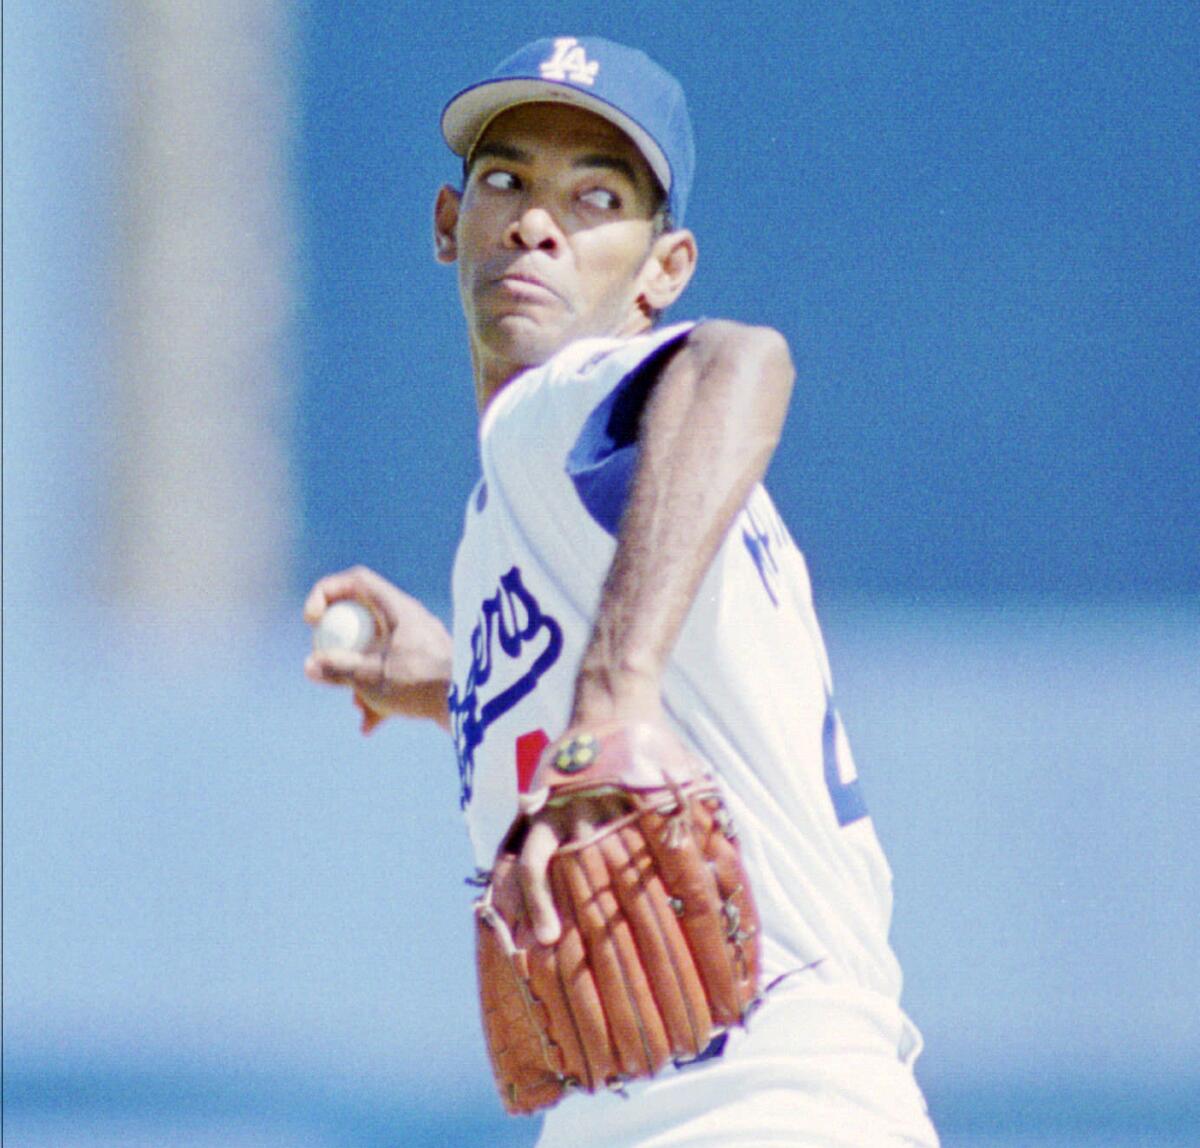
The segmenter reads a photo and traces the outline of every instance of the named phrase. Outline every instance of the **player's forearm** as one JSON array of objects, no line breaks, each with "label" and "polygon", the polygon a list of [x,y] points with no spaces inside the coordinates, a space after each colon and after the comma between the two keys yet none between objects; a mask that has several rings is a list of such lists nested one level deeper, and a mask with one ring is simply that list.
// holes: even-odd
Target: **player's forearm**
[{"label": "player's forearm", "polygon": [[433,721],[448,733],[451,729],[448,696],[450,681],[448,677],[422,683],[406,688],[402,694],[398,694],[394,704],[388,713],[392,715],[418,719],[428,719]]},{"label": "player's forearm", "polygon": [[782,430],[794,374],[786,343],[776,331],[716,321],[697,327],[664,370],[645,409],[639,431],[639,458],[618,538],[618,545],[577,681],[573,721],[634,717],[658,708],[661,674],[701,582],[732,521],[767,467]]}]

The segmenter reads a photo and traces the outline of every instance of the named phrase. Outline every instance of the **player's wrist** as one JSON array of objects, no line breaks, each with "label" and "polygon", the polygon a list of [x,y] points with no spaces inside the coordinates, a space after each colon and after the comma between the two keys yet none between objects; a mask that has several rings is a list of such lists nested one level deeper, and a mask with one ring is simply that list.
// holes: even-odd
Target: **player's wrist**
[{"label": "player's wrist", "polygon": [[633,665],[613,665],[607,664],[583,665],[577,677],[572,710],[572,726],[599,722],[657,720],[662,717],[661,682],[660,675],[650,668]]},{"label": "player's wrist", "polygon": [[449,724],[448,694],[450,684],[448,679],[432,678],[432,679],[394,684],[368,699],[373,709],[377,709],[382,716],[398,716],[417,719],[430,718],[447,729]]},{"label": "player's wrist", "polygon": [[429,682],[424,685],[419,716],[431,720],[445,731],[450,733],[451,727],[448,699],[450,686],[449,678]]}]

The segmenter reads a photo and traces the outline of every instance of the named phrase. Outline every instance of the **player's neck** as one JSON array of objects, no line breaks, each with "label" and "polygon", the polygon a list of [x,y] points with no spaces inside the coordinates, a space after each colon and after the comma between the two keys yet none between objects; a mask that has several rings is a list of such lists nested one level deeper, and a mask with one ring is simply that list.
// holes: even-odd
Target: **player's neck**
[{"label": "player's neck", "polygon": [[473,354],[474,364],[475,390],[478,412],[481,417],[497,394],[512,380],[533,364],[523,365],[492,358],[481,361],[479,354]]},{"label": "player's neck", "polygon": [[525,371],[543,365],[577,339],[595,337],[630,338],[651,329],[653,322],[651,317],[639,310],[630,314],[617,330],[586,333],[577,333],[547,354],[534,361],[518,361],[491,353],[473,342],[471,350],[478,413],[481,417],[497,394],[510,382]]}]

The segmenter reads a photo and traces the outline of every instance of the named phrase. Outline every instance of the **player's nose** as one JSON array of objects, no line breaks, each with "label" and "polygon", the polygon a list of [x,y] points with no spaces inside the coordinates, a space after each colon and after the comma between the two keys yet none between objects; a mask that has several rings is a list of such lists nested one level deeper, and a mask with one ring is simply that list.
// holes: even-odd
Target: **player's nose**
[{"label": "player's nose", "polygon": [[551,214],[545,208],[535,205],[529,205],[510,223],[506,233],[506,242],[511,246],[525,250],[541,250],[551,254],[557,251],[561,241],[559,230]]}]

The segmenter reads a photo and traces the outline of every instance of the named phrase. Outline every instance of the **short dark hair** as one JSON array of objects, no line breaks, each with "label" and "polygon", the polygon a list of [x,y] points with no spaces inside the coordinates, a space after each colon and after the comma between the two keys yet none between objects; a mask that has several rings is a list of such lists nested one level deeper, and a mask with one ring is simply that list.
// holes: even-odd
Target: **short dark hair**
[{"label": "short dark hair", "polygon": [[653,234],[655,238],[675,230],[676,225],[669,209],[667,195],[656,182],[656,189],[659,199],[652,218],[653,228]]}]

